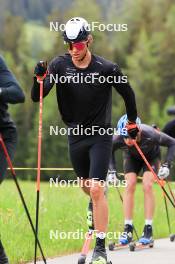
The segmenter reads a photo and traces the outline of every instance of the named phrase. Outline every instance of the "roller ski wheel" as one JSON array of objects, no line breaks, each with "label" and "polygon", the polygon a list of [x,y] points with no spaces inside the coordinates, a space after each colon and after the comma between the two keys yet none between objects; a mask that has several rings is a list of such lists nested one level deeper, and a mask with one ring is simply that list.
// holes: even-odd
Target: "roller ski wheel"
[{"label": "roller ski wheel", "polygon": [[85,255],[83,256],[84,255],[80,256],[78,260],[78,264],[85,264],[86,260],[86,256]]},{"label": "roller ski wheel", "polygon": [[170,241],[173,242],[175,241],[175,234],[171,234],[170,237]]},{"label": "roller ski wheel", "polygon": [[135,242],[131,242],[129,245],[129,248],[131,252],[135,251],[136,245],[136,243]]},{"label": "roller ski wheel", "polygon": [[153,248],[154,246],[154,241],[153,241],[149,244],[149,248]]},{"label": "roller ski wheel", "polygon": [[114,242],[110,242],[108,246],[109,251],[114,251],[115,247],[115,243]]}]

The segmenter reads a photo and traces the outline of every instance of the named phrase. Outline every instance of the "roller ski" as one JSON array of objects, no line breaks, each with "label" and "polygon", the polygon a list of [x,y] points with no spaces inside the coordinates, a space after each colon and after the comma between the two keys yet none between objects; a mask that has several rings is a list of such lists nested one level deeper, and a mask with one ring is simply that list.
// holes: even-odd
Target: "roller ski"
[{"label": "roller ski", "polygon": [[124,244],[112,242],[110,242],[108,246],[108,248],[111,252],[112,251],[123,249],[128,248],[128,244]]},{"label": "roller ski", "polygon": [[136,242],[131,242],[129,245],[130,252],[131,251],[135,251],[136,249],[140,249],[153,248],[154,246],[154,240],[151,240],[149,243],[145,244],[138,242],[140,241]]},{"label": "roller ski", "polygon": [[84,244],[82,249],[81,254],[78,260],[78,264],[85,264],[88,252],[89,252],[90,246],[91,243],[94,230],[93,217],[93,207],[92,202],[90,199],[89,205],[87,211],[87,223],[89,230],[86,234],[86,236]]},{"label": "roller ski", "polygon": [[152,248],[154,247],[154,241],[152,236],[153,236],[152,226],[150,225],[145,225],[144,230],[142,236],[139,240],[138,242],[131,242],[129,245],[130,251],[135,251],[135,249],[139,249]]},{"label": "roller ski", "polygon": [[122,234],[119,239],[119,243],[117,243],[111,242],[108,246],[109,250],[112,251],[120,249],[128,248],[129,244],[132,242],[133,238],[133,226],[131,225],[126,224],[124,228],[124,232]]}]

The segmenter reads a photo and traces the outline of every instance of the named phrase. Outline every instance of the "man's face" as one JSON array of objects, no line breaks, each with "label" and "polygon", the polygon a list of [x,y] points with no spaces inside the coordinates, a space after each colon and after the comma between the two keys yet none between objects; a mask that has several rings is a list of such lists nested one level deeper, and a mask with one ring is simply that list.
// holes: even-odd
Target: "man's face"
[{"label": "man's face", "polygon": [[84,57],[86,53],[88,48],[87,45],[87,41],[80,41],[82,42],[73,43],[69,43],[68,46],[68,50],[71,56],[75,61],[79,61]]}]

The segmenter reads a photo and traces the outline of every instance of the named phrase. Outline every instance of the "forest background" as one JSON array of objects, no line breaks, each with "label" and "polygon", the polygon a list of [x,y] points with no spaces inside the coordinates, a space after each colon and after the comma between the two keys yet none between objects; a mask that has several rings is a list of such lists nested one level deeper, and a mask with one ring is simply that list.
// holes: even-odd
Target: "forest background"
[{"label": "forest background", "polygon": [[[128,0],[83,0],[65,1],[51,0],[0,0],[0,53],[5,59],[8,66],[14,73],[26,95],[26,100],[24,104],[10,106],[9,110],[17,126],[19,137],[19,142],[14,164],[20,167],[36,167],[37,163],[38,119],[38,111],[39,105],[32,102],[30,94],[33,80],[33,70],[36,63],[41,59],[49,61],[54,57],[66,52],[62,37],[60,32],[50,31],[50,21],[61,23],[65,23],[70,18],[74,16],[82,16],[90,22],[95,21],[105,24],[111,23],[120,24],[127,24],[128,31],[122,32],[97,31],[92,32],[94,38],[94,42],[92,48],[92,52],[112,61],[117,63],[128,78],[136,94],[138,111],[143,123],[159,125],[160,129],[171,119],[166,113],[166,109],[175,103],[175,22],[175,4],[173,0],[136,0],[132,1]],[[44,102],[43,125],[42,167],[71,167],[68,152],[66,136],[50,136],[50,125],[54,126],[65,127],[58,112],[55,92],[54,87]],[[113,97],[112,120],[113,126],[115,126],[119,117],[125,113],[125,109],[122,98],[113,90]],[[24,179],[34,179],[37,173],[33,172],[28,173],[20,171],[19,176]],[[56,173],[42,172],[42,180],[46,180],[48,175],[57,176]],[[118,164],[119,171],[122,171],[122,160],[120,152],[118,158]],[[74,173],[61,172],[64,177],[75,177]]]}]

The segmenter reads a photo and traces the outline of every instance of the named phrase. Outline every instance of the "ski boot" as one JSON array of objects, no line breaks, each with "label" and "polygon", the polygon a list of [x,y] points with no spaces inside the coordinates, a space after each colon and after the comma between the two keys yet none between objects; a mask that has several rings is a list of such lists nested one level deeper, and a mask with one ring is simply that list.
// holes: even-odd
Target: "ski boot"
[{"label": "ski boot", "polygon": [[107,264],[107,256],[105,246],[105,239],[96,238],[96,243],[93,254],[92,259],[90,263],[91,264]]},{"label": "ski boot", "polygon": [[150,225],[145,225],[144,228],[142,236],[139,240],[138,242],[131,242],[129,245],[130,251],[135,251],[135,249],[140,249],[153,248],[154,246],[154,241],[152,237],[153,233],[152,230],[152,226]]},{"label": "ski boot", "polygon": [[152,235],[153,237],[153,233],[152,226],[150,225],[145,225],[144,228],[142,235],[143,236],[139,239],[139,243],[143,245],[148,245],[152,243],[153,243],[153,239]]},{"label": "ski boot", "polygon": [[133,226],[128,224],[126,224],[124,228],[124,232],[122,234],[119,239],[119,243],[123,245],[127,245],[128,244],[132,241],[133,237]]}]

